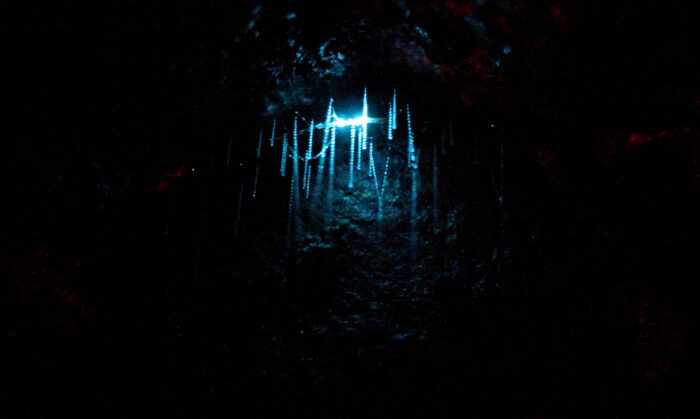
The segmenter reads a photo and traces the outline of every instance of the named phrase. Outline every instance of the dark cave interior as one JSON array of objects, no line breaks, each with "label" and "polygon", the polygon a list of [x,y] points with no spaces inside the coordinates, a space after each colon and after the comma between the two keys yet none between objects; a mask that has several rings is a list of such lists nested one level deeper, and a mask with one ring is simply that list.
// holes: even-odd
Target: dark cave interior
[{"label": "dark cave interior", "polygon": [[[3,224],[0,230],[1,330],[6,351],[0,371],[3,381],[1,416],[113,416],[386,417],[665,417],[694,405],[691,382],[697,382],[697,262],[699,65],[692,39],[699,6],[651,2],[479,0],[316,2],[209,2],[56,2],[50,5],[10,2],[0,24],[8,72],[2,81],[8,104],[2,153]],[[350,127],[326,122],[330,97],[339,119],[362,116],[364,88],[372,121],[365,135],[369,148],[350,154]],[[297,118],[298,156],[280,150],[285,137],[291,147]],[[305,156],[311,120],[315,121],[312,150]],[[396,130],[389,126],[395,90]],[[330,133],[338,133],[331,161]]]}]

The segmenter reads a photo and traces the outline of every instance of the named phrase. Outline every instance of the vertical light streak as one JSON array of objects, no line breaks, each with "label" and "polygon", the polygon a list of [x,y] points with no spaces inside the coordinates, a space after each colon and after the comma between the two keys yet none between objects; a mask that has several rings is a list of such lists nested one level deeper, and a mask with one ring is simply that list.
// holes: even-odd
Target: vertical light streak
[{"label": "vertical light streak", "polygon": [[326,152],[326,148],[328,144],[328,140],[329,136],[332,117],[332,108],[333,100],[334,99],[330,98],[326,118],[322,143],[322,153],[320,157],[317,171],[316,186],[316,190],[317,192],[315,196],[319,195],[321,190],[323,179],[323,173],[325,168]]},{"label": "vertical light streak", "polygon": [[291,176],[290,185],[289,201],[288,210],[288,218],[286,240],[286,251],[287,257],[290,249],[291,239],[293,214],[294,200],[294,195],[295,181],[294,176]]},{"label": "vertical light streak", "polygon": [[309,139],[305,156],[305,160],[303,180],[303,184],[302,189],[306,191],[309,187],[308,181],[308,174],[310,170],[310,162],[312,155],[313,139],[314,122],[312,118],[309,128]]},{"label": "vertical light streak", "polygon": [[408,136],[408,152],[409,168],[414,169],[412,168],[417,168],[417,165],[415,153],[414,137],[413,136],[411,120],[410,111],[410,107],[407,103],[406,110],[407,114]]},{"label": "vertical light streak", "polygon": [[390,100],[389,107],[387,121],[387,132],[388,138],[389,140],[393,140],[393,125],[392,121],[393,115],[392,104]]},{"label": "vertical light streak", "polygon": [[276,119],[273,119],[273,123],[271,135],[269,142],[270,142],[270,147],[274,147],[274,142],[276,127]]},{"label": "vertical light streak", "polygon": [[354,163],[355,151],[355,142],[356,130],[353,124],[350,131],[350,153],[349,176],[349,188],[353,188]]},{"label": "vertical light streak", "polygon": [[387,159],[385,165],[383,176],[382,183],[380,191],[380,196],[383,196],[385,189],[387,178],[389,165],[390,161],[390,157],[387,157]]},{"label": "vertical light streak", "polygon": [[286,176],[286,170],[287,150],[288,146],[287,139],[287,135],[286,131],[283,135],[282,152],[281,156],[280,173],[282,177]]},{"label": "vertical light streak", "polygon": [[259,138],[259,140],[256,152],[256,167],[252,197],[255,198],[257,193],[257,188],[259,169],[261,152],[262,142],[263,129],[261,127]]},{"label": "vertical light streak", "polygon": [[416,153],[413,135],[409,105],[407,104],[406,108],[408,131],[408,158],[409,162],[408,166],[411,174],[411,198],[410,233],[410,242],[411,256],[414,268],[415,268],[417,259],[417,205],[418,159]]},{"label": "vertical light streak", "polygon": [[312,169],[311,165],[311,161],[313,153],[313,140],[314,122],[312,118],[309,130],[310,130],[309,137],[309,141],[308,145],[306,162],[307,166],[306,171],[305,185],[306,189],[306,196],[307,200],[309,196],[309,192],[311,188],[311,173]]},{"label": "vertical light streak", "polygon": [[395,130],[397,129],[397,98],[396,89],[394,89],[393,93],[393,97],[392,114],[391,119],[392,129]]},{"label": "vertical light streak", "polygon": [[294,123],[293,140],[293,172],[292,176],[294,179],[294,191],[295,195],[294,199],[297,204],[299,201],[299,162],[298,131],[297,116],[295,115]]},{"label": "vertical light streak", "polygon": [[379,197],[380,202],[381,200],[380,190],[379,186],[376,171],[374,159],[373,154],[373,145],[371,141],[369,144],[369,159],[370,171],[370,175],[373,179],[375,187],[376,190]]},{"label": "vertical light streak", "polygon": [[362,153],[361,142],[358,137],[357,146],[357,170],[360,171],[361,171],[361,161]]},{"label": "vertical light streak", "polygon": [[411,256],[413,263],[414,268],[417,258],[417,190],[418,186],[417,184],[418,180],[417,175],[418,170],[415,168],[411,170],[411,198],[410,231],[410,242]]},{"label": "vertical light streak", "polygon": [[254,181],[254,186],[253,190],[252,197],[255,198],[257,193],[257,187],[259,170],[259,166],[256,166],[256,169]]},{"label": "vertical light streak", "polygon": [[329,176],[329,188],[327,197],[328,201],[329,216],[332,216],[332,206],[333,202],[334,186],[334,163],[335,157],[336,135],[336,128],[334,124],[331,128],[330,141],[330,147]]},{"label": "vertical light streak", "polygon": [[[378,194],[379,197],[378,202],[378,222],[381,224],[383,217],[383,197],[388,171],[390,158],[388,156],[385,165],[381,187]],[[375,177],[376,175],[376,169],[375,171]]]},{"label": "vertical light streak", "polygon": [[367,149],[368,133],[368,123],[367,125],[368,117],[368,111],[367,90],[366,86],[364,90],[363,105],[363,124],[362,128],[363,144],[363,150]]}]

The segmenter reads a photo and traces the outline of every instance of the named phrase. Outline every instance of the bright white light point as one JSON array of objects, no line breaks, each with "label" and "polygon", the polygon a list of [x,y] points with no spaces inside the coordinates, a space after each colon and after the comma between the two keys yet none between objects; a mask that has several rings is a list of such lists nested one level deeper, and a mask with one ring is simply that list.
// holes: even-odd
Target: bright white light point
[{"label": "bright white light point", "polygon": [[335,126],[341,128],[339,127],[352,126],[358,126],[373,122],[373,118],[369,118],[365,116],[362,116],[351,119],[347,119],[341,118],[336,116]]}]

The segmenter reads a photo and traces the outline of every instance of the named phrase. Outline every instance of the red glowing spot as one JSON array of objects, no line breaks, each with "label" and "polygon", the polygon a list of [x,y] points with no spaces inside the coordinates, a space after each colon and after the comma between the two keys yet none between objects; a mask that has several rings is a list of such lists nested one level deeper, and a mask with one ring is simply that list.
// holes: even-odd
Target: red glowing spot
[{"label": "red glowing spot", "polygon": [[440,73],[444,75],[445,76],[451,77],[455,77],[456,73],[454,70],[454,69],[449,66],[445,65],[441,65],[440,69]]},{"label": "red glowing spot", "polygon": [[637,133],[631,133],[627,139],[625,145],[628,149],[633,146],[644,144],[649,142],[653,140],[662,138],[669,133],[666,131],[661,131],[660,133],[653,135],[644,135]]},{"label": "red glowing spot", "polygon": [[468,2],[465,3],[458,1],[447,0],[443,2],[443,8],[448,12],[453,15],[458,17],[462,17],[468,15],[472,13],[473,6],[472,2]]},{"label": "red glowing spot", "polygon": [[462,93],[461,95],[461,99],[463,103],[469,106],[472,106],[474,103],[467,93]]},{"label": "red glowing spot", "polygon": [[46,257],[48,256],[48,252],[46,247],[42,245],[40,245],[38,249],[34,255],[34,257],[40,258],[42,257]]},{"label": "red glowing spot", "polygon": [[384,3],[380,1],[373,1],[371,5],[371,7],[372,11],[377,12],[383,11],[384,9]]},{"label": "red glowing spot", "polygon": [[649,139],[648,137],[644,137],[641,135],[637,133],[632,133],[629,137],[627,141],[627,144],[640,144],[648,141]]},{"label": "red glowing spot", "polygon": [[554,21],[555,21],[563,28],[569,30],[573,28],[573,22],[571,17],[566,15],[560,7],[556,5],[552,5],[549,9],[550,15]]},{"label": "red glowing spot", "polygon": [[504,16],[498,15],[496,18],[497,23],[500,29],[508,33],[512,32],[511,29],[508,19]]},{"label": "red glowing spot", "polygon": [[641,324],[645,322],[646,320],[643,316],[639,316],[641,317],[638,317],[638,323]]},{"label": "red glowing spot", "polygon": [[182,166],[175,172],[164,172],[160,181],[157,187],[158,190],[161,191],[168,189],[175,181],[177,179],[183,176],[185,170],[184,165],[180,165]]}]

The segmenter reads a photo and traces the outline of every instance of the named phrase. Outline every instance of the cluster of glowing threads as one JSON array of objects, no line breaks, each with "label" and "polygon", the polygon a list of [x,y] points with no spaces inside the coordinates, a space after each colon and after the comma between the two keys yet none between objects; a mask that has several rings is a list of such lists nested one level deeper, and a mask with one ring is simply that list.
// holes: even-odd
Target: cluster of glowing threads
[{"label": "cluster of glowing threads", "polygon": [[[377,193],[379,204],[378,216],[380,220],[383,197],[387,181],[390,158],[387,156],[381,183],[377,171],[373,143],[368,135],[368,124],[385,120],[368,116],[367,92],[365,87],[363,98],[363,106],[362,115],[354,118],[347,119],[338,116],[333,105],[333,98],[329,100],[325,123],[315,124],[312,119],[309,125],[309,140],[305,151],[302,155],[299,150],[298,137],[299,132],[298,125],[299,114],[295,114],[291,145],[289,143],[286,129],[283,135],[280,174],[286,177],[286,159],[293,158],[293,175],[290,181],[290,215],[290,230],[293,226],[292,217],[300,199],[299,191],[304,190],[307,200],[311,194],[312,160],[319,158],[319,163],[316,169],[315,191],[319,191],[324,182],[323,174],[326,164],[325,159],[330,157],[327,199],[330,211],[333,202],[336,135],[337,129],[349,126],[350,156],[349,188],[353,188],[355,184],[354,169],[360,171],[362,166],[362,150],[368,148],[369,175]],[[408,156],[408,168],[414,171],[418,168],[418,151],[415,147],[409,104],[406,108]],[[388,105],[387,124],[388,129],[387,138],[391,140],[397,127],[397,114],[396,89]],[[324,132],[321,149],[315,156],[313,153],[313,130],[322,128]],[[276,119],[273,119],[270,145],[274,145],[274,135],[276,128]],[[256,195],[258,173],[259,167],[256,167],[255,183],[252,196]],[[300,160],[304,162],[303,172],[301,180],[298,165]],[[262,130],[257,151],[258,160],[260,159]],[[417,178],[412,181],[412,189],[417,187]],[[449,133],[452,138],[452,128],[450,123]],[[314,198],[319,194],[314,192]]]}]

